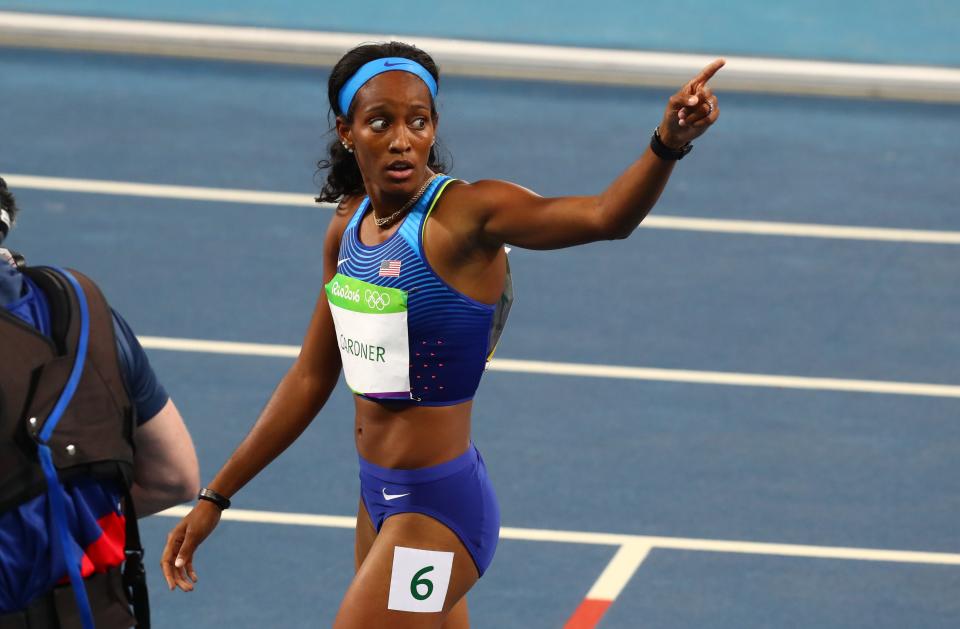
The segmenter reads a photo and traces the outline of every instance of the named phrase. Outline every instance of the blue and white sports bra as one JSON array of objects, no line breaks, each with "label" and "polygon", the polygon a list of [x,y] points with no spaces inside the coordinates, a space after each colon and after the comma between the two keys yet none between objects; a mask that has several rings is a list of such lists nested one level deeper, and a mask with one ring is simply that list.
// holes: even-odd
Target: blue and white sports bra
[{"label": "blue and white sports bra", "polygon": [[507,288],[498,304],[486,304],[470,298],[451,287],[435,273],[423,253],[423,232],[429,215],[452,178],[443,175],[436,177],[390,238],[377,246],[367,246],[360,241],[358,232],[361,219],[370,207],[369,198],[365,198],[348,224],[341,241],[337,273],[325,287],[335,325],[346,382],[355,393],[371,399],[411,401],[416,404],[437,406],[458,404],[473,398],[486,365],[496,346],[512,301],[512,289],[508,271]]}]

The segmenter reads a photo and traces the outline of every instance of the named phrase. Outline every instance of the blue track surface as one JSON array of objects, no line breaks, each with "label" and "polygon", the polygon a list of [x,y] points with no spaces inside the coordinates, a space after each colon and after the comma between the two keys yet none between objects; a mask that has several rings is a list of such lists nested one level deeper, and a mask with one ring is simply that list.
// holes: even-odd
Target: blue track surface
[{"label": "blue track surface", "polygon": [[[509,526],[947,552],[960,551],[960,403],[950,399],[620,381],[490,372],[475,406],[475,439],[485,455]],[[552,253],[512,252],[519,297],[499,357],[828,377],[960,384],[960,247],[711,234],[642,229],[629,240]],[[2,51],[4,135],[0,172],[309,193],[327,127],[323,72],[251,65]],[[320,243],[328,218],[326,210],[131,198],[21,190],[17,195],[25,212],[11,242],[33,261],[74,266],[92,275],[140,335],[298,344],[320,287]],[[956,107],[722,95],[723,119],[680,166],[656,213],[960,231],[955,180],[960,119]],[[600,627],[957,627],[960,571],[952,567],[657,551],[648,558]],[[663,91],[448,79],[441,86],[442,135],[460,177],[505,177],[547,194],[598,192],[644,145],[667,97]],[[163,593],[155,563],[172,519],[145,521],[157,626],[328,626],[353,569],[350,531],[226,522],[198,555],[202,597]],[[477,627],[556,628],[568,617],[612,556],[612,548],[505,541],[489,574],[470,595]],[[244,434],[290,360],[155,352],[150,358],[189,422],[207,480]],[[243,508],[337,514],[356,511],[357,487],[349,394],[340,388],[303,438],[236,498]]]},{"label": "blue track surface", "polygon": [[629,0],[525,0],[521,2],[498,0],[474,3],[410,0],[392,3],[372,2],[332,5],[299,0],[278,0],[268,3],[252,0],[170,0],[163,2],[104,0],[1,0],[0,9],[117,17],[369,33],[385,33],[517,42],[735,55],[748,55],[954,66],[960,65],[960,49],[956,44],[956,27],[960,20],[960,5],[952,0],[921,0],[910,2],[891,0],[809,0],[801,2],[750,0],[687,0],[636,2]]}]

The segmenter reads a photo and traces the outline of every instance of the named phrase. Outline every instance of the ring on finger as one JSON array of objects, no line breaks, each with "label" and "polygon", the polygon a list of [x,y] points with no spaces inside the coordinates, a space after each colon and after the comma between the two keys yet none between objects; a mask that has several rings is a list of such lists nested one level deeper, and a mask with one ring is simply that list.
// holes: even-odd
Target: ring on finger
[{"label": "ring on finger", "polygon": [[708,108],[709,106],[708,115],[709,115],[713,113],[714,109],[714,105],[711,100],[707,100]]}]

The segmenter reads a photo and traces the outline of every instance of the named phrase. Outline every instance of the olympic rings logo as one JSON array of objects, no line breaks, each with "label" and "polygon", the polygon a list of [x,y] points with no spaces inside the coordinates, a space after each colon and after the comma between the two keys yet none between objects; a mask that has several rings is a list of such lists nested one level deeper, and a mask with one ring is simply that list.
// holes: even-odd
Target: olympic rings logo
[{"label": "olympic rings logo", "polygon": [[372,309],[383,311],[390,303],[390,296],[386,293],[382,293],[378,291],[367,289],[365,289],[365,298],[367,306]]}]

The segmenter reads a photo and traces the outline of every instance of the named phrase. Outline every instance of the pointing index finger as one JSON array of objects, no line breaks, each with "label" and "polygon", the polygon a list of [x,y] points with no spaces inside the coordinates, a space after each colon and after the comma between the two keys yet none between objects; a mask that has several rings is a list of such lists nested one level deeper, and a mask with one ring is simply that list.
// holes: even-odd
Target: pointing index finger
[{"label": "pointing index finger", "polygon": [[725,65],[725,59],[722,58],[718,58],[706,66],[693,81],[693,85],[698,87],[703,85],[713,77],[719,69]]}]

